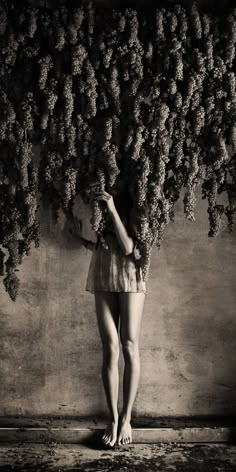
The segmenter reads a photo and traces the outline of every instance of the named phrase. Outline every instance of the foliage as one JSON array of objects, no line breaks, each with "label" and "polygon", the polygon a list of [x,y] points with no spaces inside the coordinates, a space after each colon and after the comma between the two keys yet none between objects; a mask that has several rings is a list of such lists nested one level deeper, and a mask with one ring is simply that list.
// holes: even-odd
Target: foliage
[{"label": "foliage", "polygon": [[[100,189],[114,185],[119,175],[126,176],[136,208],[136,232],[137,264],[141,264],[145,280],[147,280],[152,245],[161,246],[165,225],[174,220],[174,206],[184,188],[184,211],[189,221],[194,221],[195,197],[196,186],[201,184],[202,197],[208,200],[209,236],[216,237],[224,214],[227,218],[229,231],[234,229],[236,209],[236,102],[235,81],[236,9],[228,10],[220,17],[198,11],[196,3],[188,10],[178,4],[170,10],[162,8],[144,13],[129,7],[120,10],[95,7],[91,1],[75,7],[59,6],[55,9],[33,8],[25,1],[23,7],[16,1],[0,5],[0,108],[0,257],[1,275],[6,271],[3,283],[12,300],[16,301],[19,285],[16,271],[24,256],[30,254],[32,241],[38,248],[40,237],[40,225],[37,219],[37,191],[41,193],[43,204],[52,206],[55,221],[61,208],[68,216],[72,210],[74,197],[82,190],[84,180],[97,178]],[[103,233],[108,219],[103,203],[95,201],[93,205],[93,227],[104,245]],[[33,145],[41,142],[41,157],[39,167],[34,162]],[[227,205],[219,204],[216,197],[224,191],[227,196]]]}]

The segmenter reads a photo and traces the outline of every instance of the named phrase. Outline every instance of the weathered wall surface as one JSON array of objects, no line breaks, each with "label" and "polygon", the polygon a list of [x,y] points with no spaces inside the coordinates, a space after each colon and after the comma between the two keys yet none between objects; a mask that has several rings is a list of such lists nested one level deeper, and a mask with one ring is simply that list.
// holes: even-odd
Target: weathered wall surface
[{"label": "weathered wall surface", "polygon": [[[141,354],[141,376],[139,389],[134,406],[134,413],[141,416],[177,415],[228,414],[236,412],[236,321],[235,313],[236,301],[236,235],[227,233],[226,222],[217,238],[211,240],[207,236],[208,226],[206,204],[199,193],[195,224],[188,221],[184,217],[182,198],[178,203],[176,211],[176,222],[167,226],[161,249],[153,248],[140,342]],[[81,415],[101,414],[107,412],[100,371],[102,358],[101,347],[95,314],[94,296],[84,290],[91,253],[79,244],[66,230],[64,216],[56,226],[52,223],[49,212],[42,211],[41,219],[43,228],[40,248],[32,248],[32,256],[26,257],[19,271],[21,282],[20,293],[15,303],[10,300],[1,281],[0,288],[0,398],[1,415],[36,415],[40,414]],[[120,359],[121,387],[122,379],[123,359],[121,354]],[[122,400],[122,392],[120,388],[120,405]]]}]

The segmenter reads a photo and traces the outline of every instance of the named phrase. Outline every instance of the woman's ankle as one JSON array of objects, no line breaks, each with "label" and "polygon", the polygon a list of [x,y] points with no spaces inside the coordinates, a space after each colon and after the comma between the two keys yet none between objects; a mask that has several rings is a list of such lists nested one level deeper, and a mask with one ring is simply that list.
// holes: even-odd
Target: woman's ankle
[{"label": "woman's ankle", "polygon": [[130,422],[131,420],[131,413],[127,412],[123,412],[123,410],[120,415],[121,418],[123,422]]},{"label": "woman's ankle", "polygon": [[111,423],[115,423],[114,424],[118,423],[119,417],[118,412],[117,415],[110,415],[109,419]]}]

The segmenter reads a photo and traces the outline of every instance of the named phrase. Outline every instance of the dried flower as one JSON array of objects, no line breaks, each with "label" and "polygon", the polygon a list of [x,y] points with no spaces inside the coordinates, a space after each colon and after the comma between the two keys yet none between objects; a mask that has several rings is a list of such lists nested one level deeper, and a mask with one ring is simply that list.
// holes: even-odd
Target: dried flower
[{"label": "dried flower", "polygon": [[88,54],[84,46],[80,44],[76,46],[75,46],[72,51],[72,75],[79,75],[83,72],[82,71],[83,64]]},{"label": "dried flower", "polygon": [[70,126],[72,118],[72,114],[74,109],[74,101],[72,91],[72,80],[71,76],[67,75],[64,82],[63,92],[64,100],[64,118],[65,128],[67,128]]},{"label": "dried flower", "polygon": [[201,39],[202,35],[202,29],[200,17],[198,9],[197,3],[194,1],[191,6],[191,10],[190,12],[191,16],[190,16],[192,23],[193,30],[196,38],[199,39]]},{"label": "dried flower", "polygon": [[49,71],[52,67],[53,66],[53,62],[51,56],[47,55],[49,56],[42,57],[39,61],[40,68],[39,77],[39,88],[43,90],[45,88],[48,76]]}]

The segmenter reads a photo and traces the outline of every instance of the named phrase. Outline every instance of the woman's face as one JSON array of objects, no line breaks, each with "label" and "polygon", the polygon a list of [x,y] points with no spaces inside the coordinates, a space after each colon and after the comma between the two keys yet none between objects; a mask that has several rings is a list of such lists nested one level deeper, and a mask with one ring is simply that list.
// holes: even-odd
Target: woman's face
[{"label": "woman's face", "polygon": [[94,183],[89,183],[85,189],[84,188],[82,193],[86,203],[91,203],[92,199],[93,199],[94,191],[100,190],[99,189],[99,183],[97,182],[92,182]]}]

